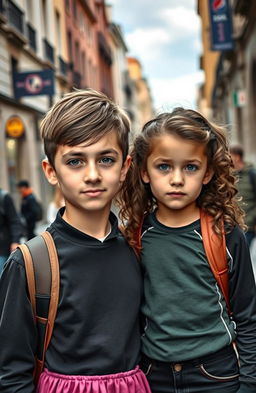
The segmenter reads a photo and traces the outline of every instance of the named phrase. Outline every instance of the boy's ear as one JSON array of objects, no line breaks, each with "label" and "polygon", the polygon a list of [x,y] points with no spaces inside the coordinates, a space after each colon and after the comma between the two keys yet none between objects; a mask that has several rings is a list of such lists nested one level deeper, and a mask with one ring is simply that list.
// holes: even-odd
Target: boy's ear
[{"label": "boy's ear", "polygon": [[55,170],[48,161],[49,160],[45,159],[42,162],[42,168],[46,177],[48,181],[51,185],[55,185],[58,184],[58,181]]},{"label": "boy's ear", "polygon": [[146,169],[142,169],[144,170],[141,170],[140,175],[141,173],[141,177],[144,183],[149,183],[150,181],[147,170]]},{"label": "boy's ear", "polygon": [[120,182],[124,182],[125,178],[131,164],[131,156],[129,155],[127,155],[126,160],[125,160],[121,169]]},{"label": "boy's ear", "polygon": [[203,183],[204,185],[208,184],[211,180],[214,174],[214,172],[212,168],[208,168],[206,171],[206,172],[203,179]]}]

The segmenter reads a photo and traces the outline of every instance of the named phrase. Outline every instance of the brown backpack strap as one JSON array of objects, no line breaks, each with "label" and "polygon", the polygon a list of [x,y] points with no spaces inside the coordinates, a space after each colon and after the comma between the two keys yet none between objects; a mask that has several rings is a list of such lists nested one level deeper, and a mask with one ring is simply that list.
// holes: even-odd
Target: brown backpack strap
[{"label": "brown backpack strap", "polygon": [[18,247],[21,251],[22,252],[25,265],[25,269],[26,275],[29,294],[30,299],[34,318],[35,322],[36,320],[36,296],[35,283],[35,279],[34,268],[32,258],[28,248],[25,243],[18,246]]},{"label": "brown backpack strap", "polygon": [[45,231],[42,235],[47,245],[48,249],[51,267],[51,275],[52,273],[51,282],[51,295],[48,315],[48,319],[49,329],[47,330],[47,334],[45,344],[45,353],[48,346],[51,338],[57,311],[58,306],[59,294],[60,281],[59,264],[58,257],[56,249],[55,244],[52,237],[49,232]]},{"label": "brown backpack strap", "polygon": [[57,253],[54,242],[50,233],[46,231],[39,236],[35,237],[24,244],[19,246],[24,258],[29,293],[34,317],[36,321],[38,333],[38,349],[36,359],[36,364],[34,372],[34,377],[36,384],[44,365],[45,354],[51,338],[58,305],[59,293],[59,266]]},{"label": "brown backpack strap", "polygon": [[202,234],[203,243],[206,255],[208,261],[214,276],[221,290],[225,300],[229,314],[231,315],[231,309],[229,299],[229,290],[228,271],[228,267],[226,251],[226,244],[224,228],[224,224],[222,221],[222,234],[220,237],[213,229],[213,217],[209,215],[201,209],[200,212],[201,232]]}]

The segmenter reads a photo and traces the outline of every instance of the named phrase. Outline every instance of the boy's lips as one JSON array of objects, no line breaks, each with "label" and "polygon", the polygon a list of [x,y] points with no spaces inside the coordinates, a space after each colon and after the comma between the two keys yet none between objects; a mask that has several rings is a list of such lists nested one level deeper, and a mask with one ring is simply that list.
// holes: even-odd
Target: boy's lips
[{"label": "boy's lips", "polygon": [[97,196],[99,195],[105,191],[107,190],[104,189],[90,189],[82,191],[82,193],[90,196]]}]

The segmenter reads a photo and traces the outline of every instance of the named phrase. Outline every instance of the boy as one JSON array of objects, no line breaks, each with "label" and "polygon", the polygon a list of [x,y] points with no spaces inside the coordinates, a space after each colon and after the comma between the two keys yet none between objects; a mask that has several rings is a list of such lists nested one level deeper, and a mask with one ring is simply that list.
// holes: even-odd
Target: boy
[{"label": "boy", "polygon": [[[43,170],[50,184],[60,186],[65,202],[65,207],[61,208],[54,222],[48,229],[54,240],[57,250],[60,268],[60,293],[57,313],[52,338],[46,353],[45,368],[40,378],[37,391],[41,393],[70,392],[106,392],[111,393],[120,392],[120,386],[124,386],[124,392],[150,392],[144,375],[136,366],[139,359],[140,337],[138,316],[141,298],[141,282],[140,269],[135,256],[119,232],[116,218],[110,211],[111,203],[125,178],[130,162],[128,146],[129,120],[124,112],[104,95],[93,90],[86,90],[68,94],[49,111],[42,123],[42,134],[47,160],[43,160]],[[35,391],[33,381],[34,355],[37,343],[37,334],[33,320],[31,306],[27,293],[24,265],[21,252],[13,253],[3,273],[0,289],[0,392],[5,393],[31,393]]]}]

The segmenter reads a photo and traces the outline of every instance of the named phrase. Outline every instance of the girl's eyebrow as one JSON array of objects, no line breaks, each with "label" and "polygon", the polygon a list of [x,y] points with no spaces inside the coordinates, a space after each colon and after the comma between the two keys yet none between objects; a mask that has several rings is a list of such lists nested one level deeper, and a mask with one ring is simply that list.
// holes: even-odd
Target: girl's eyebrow
[{"label": "girl's eyebrow", "polygon": [[[159,158],[155,158],[157,159],[153,161],[157,162],[159,161],[164,162],[169,162],[171,161],[172,163],[173,159],[172,158],[168,158],[158,157]],[[193,159],[184,159],[183,162],[186,163],[192,162],[195,163],[195,162],[197,163],[201,163],[201,160],[200,160],[196,158],[191,158]]]}]

